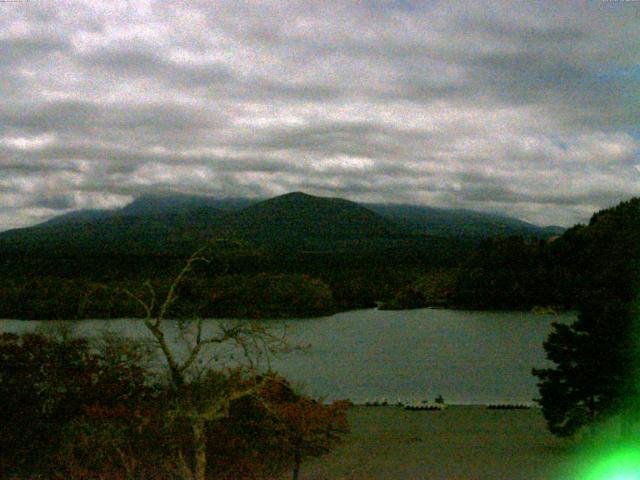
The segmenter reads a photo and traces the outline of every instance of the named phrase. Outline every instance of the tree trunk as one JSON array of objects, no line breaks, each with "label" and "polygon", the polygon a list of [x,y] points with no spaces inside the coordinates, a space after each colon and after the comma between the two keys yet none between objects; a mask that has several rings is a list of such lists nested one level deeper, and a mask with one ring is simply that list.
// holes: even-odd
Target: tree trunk
[{"label": "tree trunk", "polygon": [[197,418],[192,425],[194,445],[194,480],[205,480],[206,476],[206,466],[207,462],[206,451],[206,436],[205,421]]},{"label": "tree trunk", "polygon": [[294,460],[293,475],[293,480],[298,480],[299,478],[299,473],[300,469],[301,461],[300,455],[296,452]]},{"label": "tree trunk", "polygon": [[180,478],[180,480],[193,480],[193,473],[187,463],[181,450],[178,450],[177,457],[177,466]]}]

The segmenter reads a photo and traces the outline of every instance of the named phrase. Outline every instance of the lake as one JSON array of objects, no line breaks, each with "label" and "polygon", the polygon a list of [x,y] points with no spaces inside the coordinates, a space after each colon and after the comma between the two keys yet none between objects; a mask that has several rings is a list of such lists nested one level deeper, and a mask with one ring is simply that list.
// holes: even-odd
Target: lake
[{"label": "lake", "polygon": [[[541,315],[524,312],[486,312],[428,309],[404,311],[383,311],[369,309],[341,313],[328,317],[272,322],[277,326],[286,325],[291,344],[311,344],[308,350],[282,354],[273,359],[272,366],[305,392],[328,400],[348,398],[357,403],[386,398],[389,402],[432,401],[441,394],[447,403],[472,404],[499,403],[530,403],[537,395],[536,378],[531,375],[531,368],[547,366],[542,344],[551,330],[551,322],[571,322],[575,314]],[[92,336],[107,331],[133,338],[150,338],[148,333],[140,320],[87,320],[76,323],[75,334]],[[1,331],[20,332],[37,328],[43,322],[10,320],[1,320]],[[215,320],[206,320],[206,329],[215,329]]]}]

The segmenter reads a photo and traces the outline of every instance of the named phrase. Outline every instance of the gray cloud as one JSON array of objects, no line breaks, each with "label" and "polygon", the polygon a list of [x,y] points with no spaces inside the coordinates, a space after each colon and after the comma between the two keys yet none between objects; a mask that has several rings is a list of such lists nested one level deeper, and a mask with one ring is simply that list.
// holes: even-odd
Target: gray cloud
[{"label": "gray cloud", "polygon": [[640,73],[640,6],[631,2],[476,2],[472,3],[391,1],[349,2],[193,2],[179,4],[111,2],[107,4],[70,0],[48,4],[33,2],[1,5],[0,31],[0,229],[28,225],[73,208],[106,208],[121,205],[137,194],[166,190],[228,196],[267,196],[298,190],[365,201],[407,202],[495,211],[543,224],[575,222],[638,192]]},{"label": "gray cloud", "polygon": [[56,53],[63,53],[68,50],[69,46],[67,43],[56,38],[35,35],[37,36],[22,38],[5,38],[0,40],[0,61],[5,68],[10,66],[14,67],[32,62]]}]

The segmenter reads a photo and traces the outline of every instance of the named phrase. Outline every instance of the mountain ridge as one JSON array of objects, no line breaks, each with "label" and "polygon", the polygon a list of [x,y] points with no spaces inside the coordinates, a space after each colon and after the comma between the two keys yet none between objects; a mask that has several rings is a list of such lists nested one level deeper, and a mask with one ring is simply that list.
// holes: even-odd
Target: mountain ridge
[{"label": "mountain ridge", "polygon": [[67,252],[71,254],[124,252],[139,254],[168,254],[192,250],[212,238],[225,236],[249,241],[260,245],[310,249],[328,249],[340,242],[367,241],[385,242],[400,238],[434,237],[479,239],[488,237],[518,235],[530,238],[544,238],[559,233],[515,219],[477,212],[402,205],[363,204],[340,198],[319,197],[301,192],[292,192],[261,201],[246,199],[217,199],[213,197],[181,194],[177,195],[141,196],[123,208],[111,210],[83,210],[67,213],[36,226],[0,232],[0,251],[28,251]]},{"label": "mountain ridge", "polygon": [[121,208],[111,209],[96,209],[76,210],[62,214],[35,225],[20,228],[22,229],[74,221],[82,222],[89,221],[116,215],[123,216],[135,216],[156,214],[181,213],[206,207],[228,212],[238,211],[256,204],[280,198],[319,198],[331,201],[349,202],[369,209],[383,216],[398,216],[403,215],[415,222],[415,215],[443,217],[449,216],[488,220],[505,221],[512,224],[534,229],[549,230],[558,234],[564,232],[567,228],[554,225],[538,225],[515,218],[504,215],[473,210],[398,203],[380,203],[356,202],[338,197],[324,197],[311,195],[300,191],[288,193],[267,199],[253,199],[238,197],[227,197],[219,198],[210,196],[178,193],[168,194],[148,194],[137,197],[130,203]]}]

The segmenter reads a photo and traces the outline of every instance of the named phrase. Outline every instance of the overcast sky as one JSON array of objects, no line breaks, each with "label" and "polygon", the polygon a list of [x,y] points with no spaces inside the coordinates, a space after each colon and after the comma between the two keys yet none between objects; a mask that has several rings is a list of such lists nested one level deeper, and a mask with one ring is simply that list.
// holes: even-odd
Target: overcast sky
[{"label": "overcast sky", "polygon": [[179,1],[32,1],[0,2],[0,230],[33,224],[73,209],[119,207],[143,193],[172,191],[230,197],[267,197],[293,191],[352,199],[466,208],[509,214],[534,223],[568,225],[587,219],[593,211],[640,193],[640,2],[630,1],[358,1],[243,2]]}]

